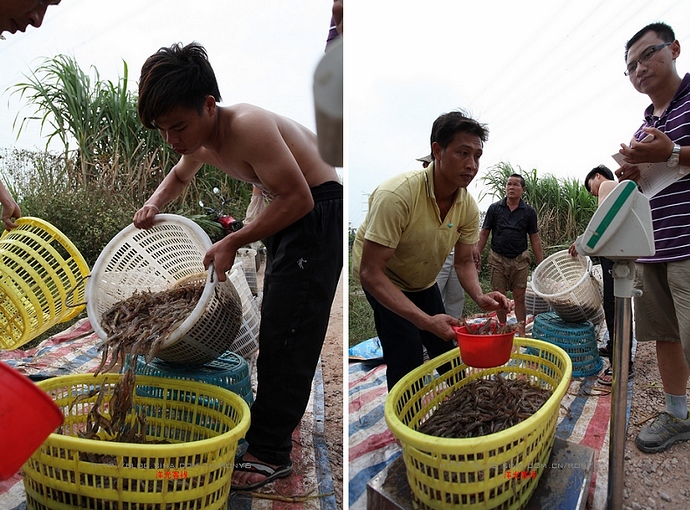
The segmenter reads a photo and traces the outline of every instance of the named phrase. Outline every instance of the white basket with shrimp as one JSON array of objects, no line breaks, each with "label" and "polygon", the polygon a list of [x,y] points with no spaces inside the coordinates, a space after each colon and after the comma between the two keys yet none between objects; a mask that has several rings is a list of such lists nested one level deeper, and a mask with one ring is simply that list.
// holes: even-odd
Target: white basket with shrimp
[{"label": "white basket with shrimp", "polygon": [[85,294],[88,316],[94,330],[101,339],[105,340],[108,336],[101,325],[101,318],[115,304],[128,298],[136,292],[158,292],[191,279],[205,279],[205,286],[199,301],[189,315],[173,333],[162,342],[157,357],[170,363],[190,365],[201,365],[222,355],[236,339],[242,321],[242,304],[240,296],[231,281],[218,282],[213,270],[205,272],[203,257],[212,244],[207,234],[193,221],[178,215],[161,214],[156,217],[156,224],[150,229],[142,230],[130,225],[113,238],[98,257],[87,283]]},{"label": "white basket with shrimp", "polygon": [[532,284],[534,292],[546,301],[557,314],[566,322],[579,322],[589,320],[596,325],[602,320],[604,315],[602,305],[601,291],[595,279],[591,274],[592,263],[590,259],[579,255],[572,257],[566,249],[553,254],[542,261],[534,271],[532,277]]}]

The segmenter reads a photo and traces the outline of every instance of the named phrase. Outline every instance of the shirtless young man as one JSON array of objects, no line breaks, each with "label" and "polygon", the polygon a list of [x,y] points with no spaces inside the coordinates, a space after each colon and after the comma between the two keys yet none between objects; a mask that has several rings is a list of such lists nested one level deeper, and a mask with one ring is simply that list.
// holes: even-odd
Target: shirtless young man
[{"label": "shirtless young man", "polygon": [[291,436],[304,414],[311,390],[312,381],[320,354],[343,261],[343,232],[342,189],[336,170],[320,159],[315,135],[297,122],[248,104],[217,106],[221,96],[204,47],[194,43],[162,48],[143,64],[139,85],[139,115],[144,126],[159,131],[163,137],[182,157],[134,217],[134,224],[140,228],[151,228],[160,210],[183,191],[204,163],[213,165],[235,178],[260,188],[270,203],[254,221],[214,244],[204,256],[205,266],[213,263],[219,279],[224,280],[235,259],[237,248],[262,239],[267,249],[267,257],[257,367],[257,393],[251,412],[251,425],[247,435],[248,449],[244,457],[236,461],[232,483],[232,489],[251,490],[292,473]]}]

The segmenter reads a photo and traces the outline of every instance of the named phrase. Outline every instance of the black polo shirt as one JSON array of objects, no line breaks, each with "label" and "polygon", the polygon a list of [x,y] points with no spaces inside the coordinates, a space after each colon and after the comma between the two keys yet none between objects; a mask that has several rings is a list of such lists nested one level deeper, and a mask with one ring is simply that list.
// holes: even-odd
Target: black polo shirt
[{"label": "black polo shirt", "polygon": [[509,258],[514,258],[528,249],[528,236],[538,232],[536,211],[521,199],[517,208],[512,212],[507,204],[507,198],[490,205],[485,216],[482,228],[491,231],[491,249],[497,253]]}]

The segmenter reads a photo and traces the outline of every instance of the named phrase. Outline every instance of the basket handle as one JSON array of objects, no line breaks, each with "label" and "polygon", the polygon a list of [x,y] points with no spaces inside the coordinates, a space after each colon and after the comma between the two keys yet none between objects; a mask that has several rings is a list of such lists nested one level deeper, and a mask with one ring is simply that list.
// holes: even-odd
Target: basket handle
[{"label": "basket handle", "polygon": [[211,284],[215,286],[218,282],[217,282],[215,274],[215,270],[213,262],[210,262],[209,265],[207,272],[207,278],[206,285]]},{"label": "basket handle", "polygon": [[67,293],[65,301],[65,305],[70,308],[74,308],[86,305],[86,301],[79,303],[72,303],[73,299],[73,295],[87,278],[91,276],[91,274],[87,274],[89,275],[82,276],[79,280]]}]

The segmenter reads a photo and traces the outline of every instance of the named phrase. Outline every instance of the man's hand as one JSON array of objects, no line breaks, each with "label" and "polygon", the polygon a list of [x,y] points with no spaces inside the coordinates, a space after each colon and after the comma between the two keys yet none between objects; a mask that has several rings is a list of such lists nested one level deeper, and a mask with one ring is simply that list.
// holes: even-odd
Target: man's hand
[{"label": "man's hand", "polygon": [[624,156],[624,161],[630,165],[645,163],[666,162],[671,155],[674,145],[673,141],[664,133],[658,129],[649,127],[642,130],[646,133],[646,137],[641,141],[632,140],[629,145],[622,144],[619,153]]},{"label": "man's hand", "polygon": [[343,36],[343,2],[340,0],[334,0],[334,3],[332,7],[332,13],[336,26],[337,31],[339,35]]},{"label": "man's hand", "polygon": [[440,338],[447,341],[456,339],[456,335],[451,326],[460,326],[459,320],[449,315],[443,314],[438,314],[430,317],[430,322],[425,329]]},{"label": "man's hand", "polygon": [[212,262],[219,282],[226,281],[226,272],[232,268],[236,256],[237,248],[233,248],[232,240],[232,234],[228,234],[224,239],[213,244],[206,253],[203,260],[204,266],[207,270]]},{"label": "man's hand", "polygon": [[481,272],[482,259],[481,258],[481,253],[476,245],[475,245],[472,250],[472,255],[474,263],[478,273]]},{"label": "man's hand", "polygon": [[133,220],[134,225],[138,228],[143,229],[147,229],[153,227],[154,223],[155,216],[159,213],[158,207],[152,204],[144,204],[135,214]]},{"label": "man's hand", "polygon": [[614,172],[619,181],[627,180],[631,180],[637,182],[640,177],[640,171],[638,167],[634,165],[623,165],[618,169]]},{"label": "man's hand", "polygon": [[21,217],[21,211],[18,205],[12,200],[12,204],[2,205],[2,218],[3,226],[6,230],[10,230],[17,227],[17,224],[13,220]]},{"label": "man's hand", "polygon": [[485,311],[493,311],[501,309],[509,313],[511,307],[508,298],[501,293],[496,291],[492,291],[481,295],[475,300],[480,308]]}]

